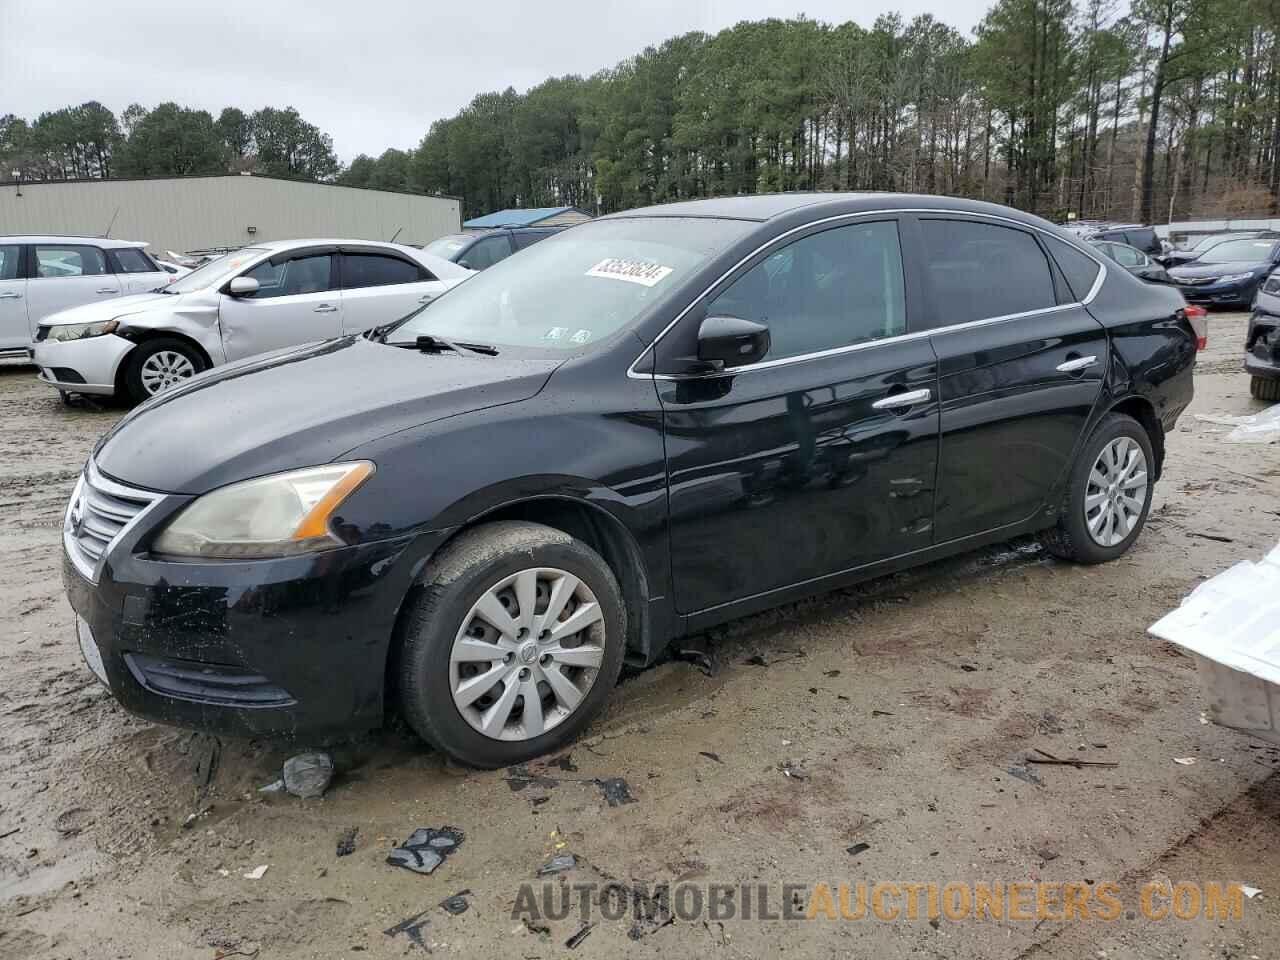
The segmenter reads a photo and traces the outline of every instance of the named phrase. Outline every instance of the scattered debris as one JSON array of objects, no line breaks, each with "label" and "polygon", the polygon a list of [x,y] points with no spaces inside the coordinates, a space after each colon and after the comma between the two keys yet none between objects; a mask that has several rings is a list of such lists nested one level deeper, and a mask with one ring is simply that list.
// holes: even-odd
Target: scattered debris
[{"label": "scattered debris", "polygon": [[763,656],[757,654],[747,658],[744,662],[745,665],[766,666],[768,665]]},{"label": "scattered debris", "polygon": [[1059,858],[1060,854],[1056,851],[1050,848],[1045,847],[1037,850],[1036,853],[1043,861],[1048,862]]},{"label": "scattered debris", "polygon": [[507,775],[504,779],[512,792],[520,792],[530,786],[545,788],[554,788],[564,781],[558,778],[537,774],[531,774],[526,765],[519,765],[508,768]]},{"label": "scattered debris", "polygon": [[837,669],[832,669],[834,670],[825,671],[824,676],[831,678],[837,677],[841,675],[841,670]]},{"label": "scattered debris", "polygon": [[1211,534],[1195,531],[1186,531],[1188,536],[1223,543],[1235,543],[1234,539],[1226,536]]},{"label": "scattered debris", "polygon": [[699,755],[707,758],[719,764],[723,764],[722,760],[718,754],[710,751],[699,751]]},{"label": "scattered debris", "polygon": [[791,760],[787,760],[779,765],[779,769],[789,778],[800,780],[804,780],[808,779],[809,775],[808,771],[804,768]]},{"label": "scattered debris", "polygon": [[1179,758],[1175,757],[1172,761],[1178,764],[1186,766],[1193,765],[1198,762],[1196,757],[1185,757]]},{"label": "scattered debris", "polygon": [[570,752],[548,761],[548,766],[554,766],[563,771],[568,772],[577,772],[579,769],[572,759],[572,753]]},{"label": "scattered debris", "polygon": [[1239,416],[1196,415],[1196,419],[1203,422],[1233,426],[1233,430],[1224,435],[1223,440],[1232,443],[1269,443],[1280,439],[1280,404],[1275,404],[1256,414]]},{"label": "scattered debris", "polygon": [[265,874],[269,868],[269,865],[263,864],[247,872],[242,875],[244,879],[255,880],[261,879]]},{"label": "scattered debris", "polygon": [[870,712],[872,717],[895,716],[892,712],[876,709],[874,709]]},{"label": "scattered debris", "polygon": [[1211,723],[1211,721],[1206,712],[1201,711],[1199,718],[1200,725],[1207,725]]},{"label": "scattered debris", "polygon": [[427,910],[409,917],[384,931],[384,935],[394,938],[403,934],[412,944],[430,952],[424,936],[424,930],[430,923]]},{"label": "scattered debris", "polygon": [[683,639],[674,654],[676,659],[694,664],[706,676],[711,677],[715,675],[717,666],[708,641],[705,635],[697,635]]},{"label": "scattered debris", "polygon": [[960,664],[960,669],[965,672],[976,672],[979,668],[976,666],[969,664],[965,664]]},{"label": "scattered debris", "polygon": [[472,893],[469,888],[460,891],[446,898],[440,902],[439,906],[451,915],[458,915],[466,912],[469,908],[469,903],[466,897]]},{"label": "scattered debris", "polygon": [[1246,897],[1252,899],[1262,893],[1262,889],[1245,885],[1241,885],[1241,890]]},{"label": "scattered debris", "polygon": [[606,801],[610,807],[616,807],[624,804],[638,802],[630,793],[629,785],[625,779],[619,776],[596,781],[599,786]]},{"label": "scattered debris", "polygon": [[21,829],[20,827],[16,827],[11,829],[0,834],[0,839],[3,839],[18,833]]},{"label": "scattered debris", "polygon": [[1008,774],[1026,782],[1038,786],[1044,786],[1043,782],[1034,771],[1025,766],[1016,765],[1010,765],[1007,769]]},{"label": "scattered debris", "polygon": [[859,842],[847,848],[847,852],[851,855],[856,856],[870,849],[870,844],[865,842]]},{"label": "scattered debris", "polygon": [[742,662],[747,665],[766,667],[791,660],[803,658],[806,654],[802,651],[787,652],[768,661],[761,655],[757,654],[753,655]]},{"label": "scattered debris", "polygon": [[569,949],[574,949],[582,943],[590,934],[595,923],[585,923],[571,936],[565,942],[565,947]]},{"label": "scattered debris", "polygon": [[1036,747],[1035,752],[1042,755],[1038,757],[1027,757],[1024,762],[1042,765],[1054,765],[1071,766],[1078,769],[1086,766],[1093,767],[1118,767],[1119,763],[1111,761],[1093,761],[1070,758],[1062,759],[1054,756]]},{"label": "scattered debris", "polygon": [[440,828],[417,828],[405,842],[391,851],[385,860],[388,864],[402,867],[421,874],[430,874],[448,858],[461,844],[465,838],[463,832],[453,827],[447,826]]},{"label": "scattered debris", "polygon": [[356,850],[356,839],[358,832],[358,826],[351,826],[342,831],[337,841],[336,848],[336,857],[342,857],[351,855]]},{"label": "scattered debris", "polygon": [[87,808],[76,807],[67,810],[58,815],[54,822],[54,828],[64,838],[73,837],[94,823],[91,812]]},{"label": "scattered debris", "polygon": [[279,793],[285,791],[285,783],[282,777],[266,785],[259,788],[257,792],[262,793]]},{"label": "scattered debris", "polygon": [[286,761],[283,768],[283,779],[285,788],[290,794],[303,799],[312,799],[321,797],[331,782],[334,771],[333,760],[327,752],[312,752],[297,755]]},{"label": "scattered debris", "polygon": [[577,865],[577,857],[571,853],[554,856],[539,868],[535,876],[542,877],[549,876],[572,869]]}]

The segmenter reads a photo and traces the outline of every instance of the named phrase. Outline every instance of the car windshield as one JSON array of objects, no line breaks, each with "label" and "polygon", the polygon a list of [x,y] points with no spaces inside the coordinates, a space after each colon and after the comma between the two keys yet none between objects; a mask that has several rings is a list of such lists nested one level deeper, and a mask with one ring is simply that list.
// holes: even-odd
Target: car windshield
[{"label": "car windshield", "polygon": [[1236,240],[1226,241],[1210,248],[1201,258],[1202,263],[1262,262],[1269,259],[1276,244],[1273,240],[1255,239],[1253,240]]},{"label": "car windshield", "polygon": [[424,252],[452,262],[457,255],[474,237],[464,234],[455,234],[442,237],[428,244],[422,248]]},{"label": "car windshield", "polygon": [[683,281],[753,226],[744,221],[702,218],[630,218],[595,221],[558,234],[504,260],[463,283],[388,334],[389,343],[409,343],[419,336],[428,335],[463,342],[573,350],[585,349],[634,324],[643,314],[660,306]]},{"label": "car windshield", "polygon": [[1225,237],[1221,235],[1211,235],[1201,238],[1191,245],[1188,249],[1193,250],[1204,250],[1218,243],[1233,239],[1230,237]]},{"label": "car windshield", "polygon": [[259,255],[268,252],[265,248],[246,247],[223,255],[205,264],[164,288],[166,293],[181,294],[196,292],[219,284],[231,274],[235,272]]}]

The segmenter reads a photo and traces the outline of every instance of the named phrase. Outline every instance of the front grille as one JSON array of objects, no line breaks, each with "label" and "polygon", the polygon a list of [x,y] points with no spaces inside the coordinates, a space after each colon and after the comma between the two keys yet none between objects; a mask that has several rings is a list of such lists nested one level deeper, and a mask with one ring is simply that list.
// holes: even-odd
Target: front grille
[{"label": "front grille", "polygon": [[152,692],[182,700],[248,708],[279,707],[295,704],[295,698],[285,690],[271,683],[267,677],[237,667],[177,660],[168,660],[132,652],[125,655],[126,662],[137,681]]},{"label": "front grille", "polygon": [[1208,285],[1217,282],[1217,278],[1177,278],[1176,282],[1181,285],[1192,286]]},{"label": "front grille", "polygon": [[159,495],[125,486],[103,476],[90,461],[75,488],[64,519],[64,545],[71,560],[81,574],[96,584],[102,558],[123,532],[141,517],[143,513],[159,499]]}]

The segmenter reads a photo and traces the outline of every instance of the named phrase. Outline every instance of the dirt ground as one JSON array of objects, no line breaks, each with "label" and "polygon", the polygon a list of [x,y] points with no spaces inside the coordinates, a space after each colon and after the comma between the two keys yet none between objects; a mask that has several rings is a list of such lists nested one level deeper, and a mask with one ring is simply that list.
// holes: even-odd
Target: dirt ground
[{"label": "dirt ground", "polygon": [[[1150,523],[1133,552],[1114,564],[1089,568],[1054,562],[1026,541],[961,557],[733,624],[713,635],[714,675],[676,660],[626,678],[608,710],[568,752],[518,775],[454,769],[396,729],[334,749],[340,773],[323,800],[257,793],[301,745],[223,741],[127,716],[82,665],[58,575],[61,510],[91,445],[120,411],[66,408],[23,367],[0,369],[0,958],[73,958],[478,956],[939,957],[1276,957],[1280,923],[1280,750],[1200,720],[1204,703],[1191,662],[1144,631],[1203,578],[1243,559],[1257,559],[1280,539],[1280,448],[1224,444],[1226,428],[1197,421],[1192,414],[1257,410],[1239,367],[1244,315],[1217,314],[1197,374],[1197,400],[1172,436]],[[782,908],[785,884],[1069,881],[1117,885],[1126,911],[1114,922],[916,919],[842,921],[679,918],[666,925],[602,918],[573,949],[564,944],[582,926],[576,912],[539,920],[512,918],[520,888],[551,855],[575,853],[578,866],[550,881],[552,893],[588,883],[768,884],[772,911]],[[1138,886],[1150,880],[1243,883],[1263,889],[1237,920],[1146,920],[1138,910]],[[386,865],[387,850],[417,827],[450,825],[466,833],[462,847],[430,877]],[[1026,762],[1036,749],[1116,767],[1037,766]],[[635,802],[609,807],[596,780],[624,777]],[[466,888],[469,910],[453,916],[437,904]],[[354,827],[355,852],[339,858],[334,845]]]}]

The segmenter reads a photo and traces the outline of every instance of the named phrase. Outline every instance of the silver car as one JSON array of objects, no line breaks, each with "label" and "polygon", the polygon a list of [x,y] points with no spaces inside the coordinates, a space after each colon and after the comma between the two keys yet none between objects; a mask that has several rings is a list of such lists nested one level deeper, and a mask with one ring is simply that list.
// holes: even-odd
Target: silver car
[{"label": "silver car", "polygon": [[472,275],[472,271],[408,246],[370,241],[336,240],[269,241],[223,255],[153,293],[71,308],[41,320],[31,350],[41,380],[63,393],[109,396],[120,394],[139,402],[208,368],[279,348],[358,333],[400,318]]}]

